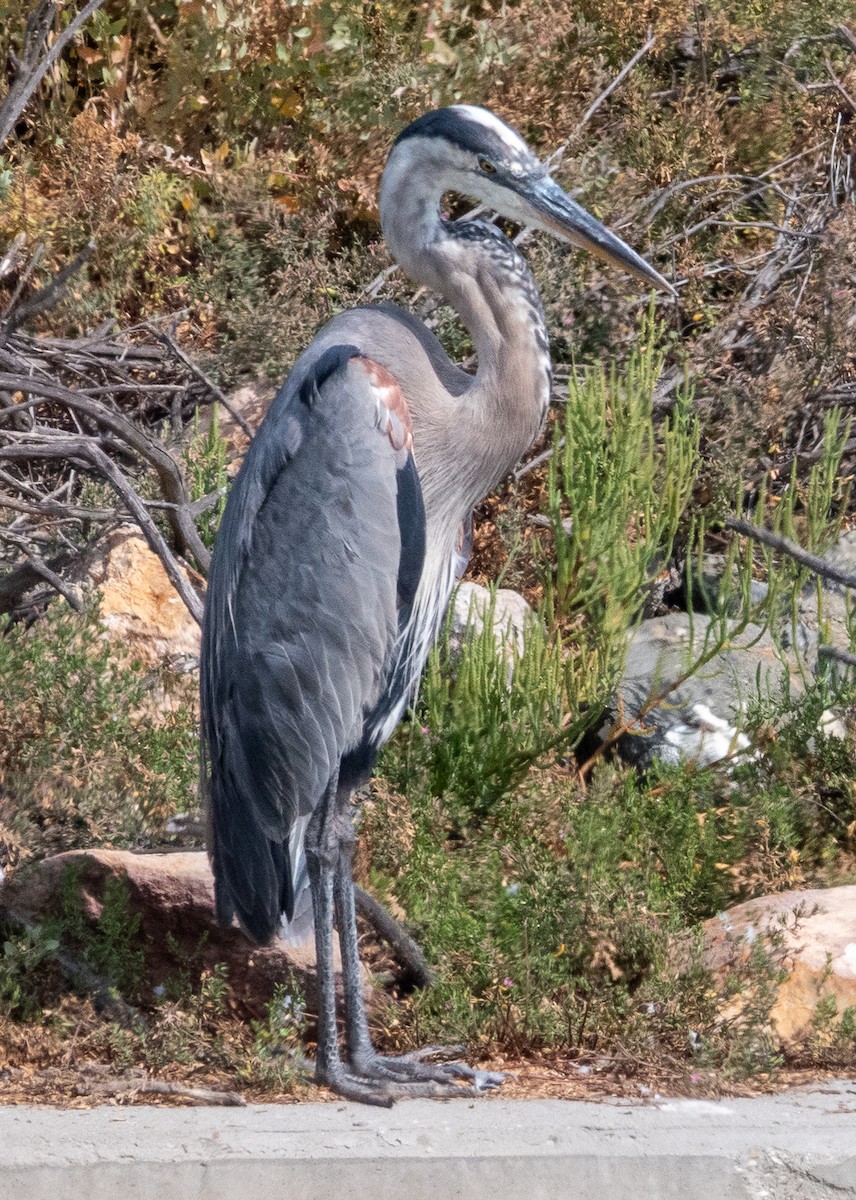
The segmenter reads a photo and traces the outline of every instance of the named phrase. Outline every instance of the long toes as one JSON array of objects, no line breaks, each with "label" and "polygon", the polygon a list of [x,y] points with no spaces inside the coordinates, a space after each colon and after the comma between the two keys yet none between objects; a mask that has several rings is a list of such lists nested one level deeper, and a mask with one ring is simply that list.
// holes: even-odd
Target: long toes
[{"label": "long toes", "polygon": [[472,1068],[465,1064],[452,1062],[442,1065],[434,1069],[439,1072],[441,1077],[465,1080],[471,1083],[476,1092],[481,1092],[495,1089],[501,1086],[504,1081],[505,1077],[502,1073],[488,1072]]},{"label": "long toes", "polygon": [[455,1045],[443,1046],[430,1045],[416,1049],[399,1057],[403,1061],[418,1063],[431,1058],[442,1060],[456,1059],[465,1054],[468,1048],[464,1043]]},{"label": "long toes", "polygon": [[382,1107],[391,1107],[397,1099],[418,1098],[447,1099],[479,1095],[475,1087],[463,1087],[453,1082],[445,1081],[366,1078],[348,1073],[337,1073],[320,1081],[343,1098]]},{"label": "long toes", "polygon": [[473,1086],[479,1092],[494,1090],[498,1088],[503,1084],[506,1076],[502,1073],[497,1072],[475,1071],[473,1078]]},{"label": "long toes", "polygon": [[[497,1088],[505,1081],[503,1074],[480,1071],[460,1062],[432,1064],[415,1061],[409,1056],[395,1057],[385,1057],[377,1055],[367,1060],[359,1060],[351,1064],[353,1072],[361,1078],[383,1080],[412,1084],[434,1083],[453,1088],[453,1094],[463,1095],[480,1093]],[[456,1080],[471,1084],[470,1088],[459,1086]]]},{"label": "long toes", "polygon": [[351,1062],[351,1069],[358,1077],[370,1080],[387,1080],[399,1083],[417,1084],[422,1083],[437,1083],[445,1085],[452,1085],[455,1078],[462,1077],[450,1072],[443,1066],[417,1063],[399,1058],[389,1058],[378,1055],[369,1059],[359,1059]]}]

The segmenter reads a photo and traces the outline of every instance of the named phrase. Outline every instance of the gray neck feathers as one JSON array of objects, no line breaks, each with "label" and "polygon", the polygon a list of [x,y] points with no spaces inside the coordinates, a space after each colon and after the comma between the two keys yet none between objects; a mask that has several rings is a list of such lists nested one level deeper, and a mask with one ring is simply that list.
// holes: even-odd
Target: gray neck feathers
[{"label": "gray neck feathers", "polygon": [[386,241],[402,267],[414,281],[432,288],[455,309],[473,339],[479,364],[471,387],[462,395],[454,398],[433,382],[425,381],[424,395],[407,396],[413,413],[416,456],[429,511],[445,516],[444,525],[455,528],[521,457],[541,429],[549,399],[551,370],[545,321],[535,282],[520,252],[495,226],[479,222],[444,223],[439,216],[440,197],[448,188],[441,163],[392,152],[381,188],[381,220]]}]

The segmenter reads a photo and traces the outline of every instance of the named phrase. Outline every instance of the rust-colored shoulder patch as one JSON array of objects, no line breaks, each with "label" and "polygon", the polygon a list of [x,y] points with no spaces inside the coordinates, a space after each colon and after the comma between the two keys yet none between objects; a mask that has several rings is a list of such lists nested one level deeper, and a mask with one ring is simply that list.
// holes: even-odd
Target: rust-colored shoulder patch
[{"label": "rust-colored shoulder patch", "polygon": [[407,404],[398,381],[384,366],[365,356],[361,356],[351,361],[359,362],[364,368],[376,399],[377,407],[376,423],[379,429],[388,436],[395,451],[413,453],[413,430],[411,418]]}]

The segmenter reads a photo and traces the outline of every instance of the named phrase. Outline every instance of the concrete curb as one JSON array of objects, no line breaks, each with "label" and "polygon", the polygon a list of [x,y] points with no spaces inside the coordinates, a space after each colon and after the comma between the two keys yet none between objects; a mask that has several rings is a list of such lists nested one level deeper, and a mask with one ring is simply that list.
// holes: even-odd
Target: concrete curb
[{"label": "concrete curb", "polygon": [[26,1107],[0,1108],[0,1200],[60,1200],[75,1195],[90,1200],[325,1200],[335,1196],[351,1200],[497,1200],[498,1196],[535,1200],[817,1200],[856,1198],[856,1081],[841,1081],[818,1088],[770,1097],[728,1101],[662,1100],[647,1103],[534,1101],[405,1102],[388,1111],[342,1103],[192,1109],[102,1107],[82,1112]]}]

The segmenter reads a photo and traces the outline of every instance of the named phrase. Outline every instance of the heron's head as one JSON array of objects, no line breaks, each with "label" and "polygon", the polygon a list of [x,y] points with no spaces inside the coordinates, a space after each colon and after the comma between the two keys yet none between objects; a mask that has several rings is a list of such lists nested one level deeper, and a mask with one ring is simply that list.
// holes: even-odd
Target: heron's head
[{"label": "heron's head", "polygon": [[565,193],[517,132],[483,107],[458,105],[429,112],[406,128],[395,141],[387,169],[400,187],[404,176],[418,173],[420,180],[432,179],[435,194],[451,190],[477,199],[509,220],[545,231],[622,268],[644,282],[673,293],[671,285],[637,253]]}]

